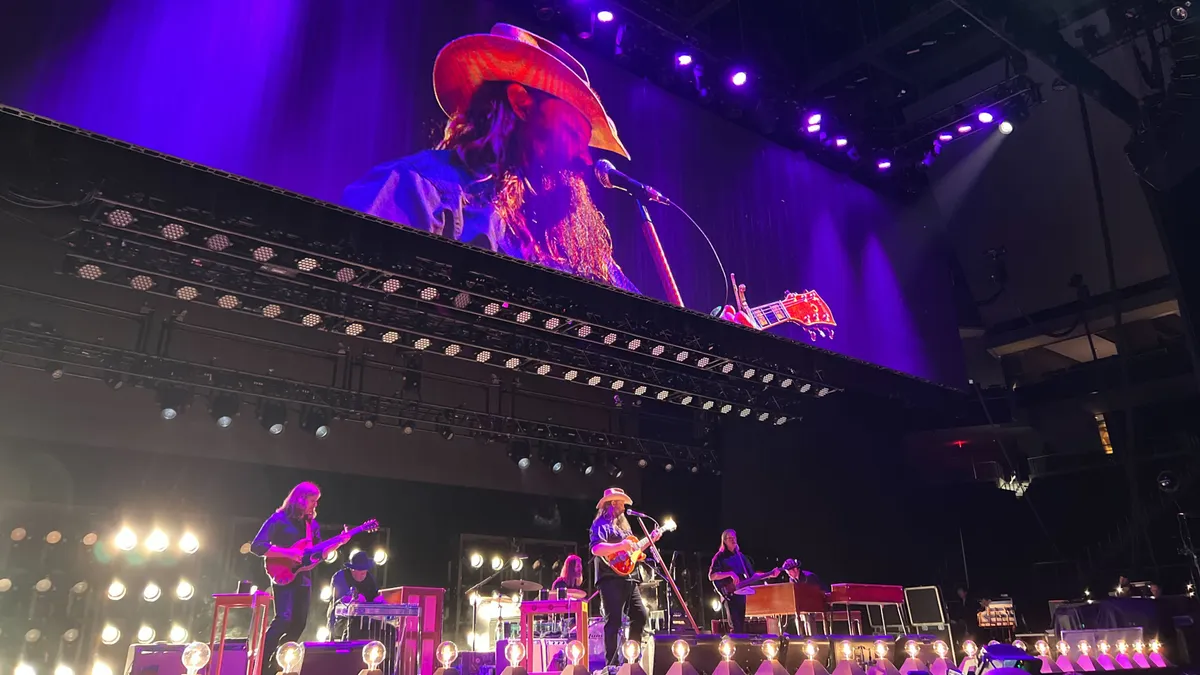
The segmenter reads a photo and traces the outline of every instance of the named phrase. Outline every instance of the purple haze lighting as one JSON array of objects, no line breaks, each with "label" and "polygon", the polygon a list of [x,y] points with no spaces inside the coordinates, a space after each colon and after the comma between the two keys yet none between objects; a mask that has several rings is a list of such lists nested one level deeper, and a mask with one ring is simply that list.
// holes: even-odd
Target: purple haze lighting
[{"label": "purple haze lighting", "polygon": [[606,10],[601,10],[596,13],[596,19],[601,22],[605,23],[613,21],[614,17],[613,12]]},{"label": "purple haze lighting", "polygon": [[987,111],[982,111],[978,114],[977,118],[980,123],[987,124],[992,122],[994,118],[993,114]]},{"label": "purple haze lighting", "polygon": [[680,66],[686,66],[691,65],[693,61],[693,57],[689,54],[684,53],[677,56],[677,64]]},{"label": "purple haze lighting", "polygon": [[957,129],[958,133],[965,134],[971,131],[972,126],[963,124],[965,125],[960,125]]},{"label": "purple haze lighting", "polygon": [[947,132],[943,132],[938,135],[938,140],[945,142],[953,140],[953,135]]},{"label": "purple haze lighting", "polygon": [[732,75],[731,80],[732,84],[739,87],[745,85],[748,79],[748,74],[744,71],[737,71]]},{"label": "purple haze lighting", "polygon": [[879,160],[877,163],[877,167],[880,171],[884,171],[891,168],[892,164],[890,160]]},{"label": "purple haze lighting", "polygon": [[835,146],[839,148],[845,147],[848,143],[847,139],[843,137],[839,137],[835,139]]},{"label": "purple haze lighting", "polygon": [[821,128],[819,124],[812,123],[808,125],[807,130],[808,133],[814,133],[819,132]]},{"label": "purple haze lighting", "polygon": [[822,120],[822,115],[819,113],[812,113],[808,118],[807,122],[810,126],[813,125],[819,125]]}]

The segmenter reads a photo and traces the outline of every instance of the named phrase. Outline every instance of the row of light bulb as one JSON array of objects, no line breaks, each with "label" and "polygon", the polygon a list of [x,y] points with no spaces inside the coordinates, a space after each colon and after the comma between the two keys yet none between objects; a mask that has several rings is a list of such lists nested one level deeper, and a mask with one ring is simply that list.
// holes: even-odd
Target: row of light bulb
[{"label": "row of light bulb", "polygon": [[[170,547],[170,538],[162,529],[156,529],[147,535],[142,543],[147,550],[157,553],[165,552]],[[138,546],[139,538],[136,532],[128,526],[124,526],[116,534],[113,539],[114,546],[119,550],[128,552],[133,550]],[[199,541],[195,534],[186,531],[179,539],[177,543],[179,550],[186,554],[195,554],[199,548]]]},{"label": "row of light bulb", "polygon": [[[386,564],[389,559],[388,552],[382,549],[376,549],[372,555],[372,558],[376,566]],[[330,565],[338,561],[339,554],[336,549],[330,551],[325,555],[324,562]],[[242,544],[240,551],[243,555],[250,555],[251,544],[247,542]],[[356,548],[351,550],[349,556],[352,557],[362,551]]]},{"label": "row of light bulb", "polygon": [[[481,568],[484,563],[484,556],[478,552],[472,552],[469,557],[469,562],[471,567],[477,569]],[[494,555],[490,561],[490,566],[493,571],[499,571],[505,566],[506,562],[504,558],[498,555]],[[520,572],[524,566],[524,559],[519,557],[513,557],[508,562],[513,572]]]},{"label": "row of light bulb", "polygon": [[[122,634],[120,629],[112,624],[106,624],[102,629],[100,634],[101,642],[106,645],[112,645],[119,642]],[[167,635],[168,642],[175,644],[181,644],[187,641],[189,637],[189,630],[178,624],[172,624]],[[138,629],[135,637],[138,643],[145,644],[153,642],[157,635],[153,627],[143,624]]]},{"label": "row of light bulb", "polygon": [[[180,579],[174,590],[175,597],[180,600],[189,600],[195,595],[195,588],[193,584],[185,579]],[[127,595],[128,590],[125,584],[119,580],[113,580],[108,588],[107,596],[110,600],[119,601]],[[142,598],[147,602],[156,602],[162,597],[163,591],[159,585],[152,581],[147,583],[142,592]]]},{"label": "row of light bulb", "polygon": [[[26,528],[18,526],[14,528],[10,531],[10,540],[15,543],[19,543],[24,541],[29,538],[29,533]],[[51,530],[43,537],[43,541],[47,544],[52,546],[61,543],[64,537],[61,531],[57,530]],[[86,546],[91,546],[95,544],[99,538],[97,534],[93,532],[89,532],[82,537],[79,542]]]}]

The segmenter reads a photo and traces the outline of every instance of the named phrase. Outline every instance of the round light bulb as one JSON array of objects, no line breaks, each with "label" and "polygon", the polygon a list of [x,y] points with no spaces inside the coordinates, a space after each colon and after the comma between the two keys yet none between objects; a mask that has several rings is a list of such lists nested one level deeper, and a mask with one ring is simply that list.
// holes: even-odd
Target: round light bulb
[{"label": "round light bulb", "polygon": [[1139,640],[1132,643],[1132,651],[1136,653],[1142,653],[1144,650],[1144,643]]},{"label": "round light bulb", "polygon": [[1028,647],[1024,641],[1018,639],[1013,642],[1011,645],[1023,651],[1028,651]]},{"label": "round light bulb", "polygon": [[721,638],[718,648],[719,654],[727,661],[731,660],[732,657],[736,650],[733,640],[728,635]]},{"label": "round light bulb", "polygon": [[480,553],[476,552],[471,554],[470,559],[470,564],[472,568],[478,568],[482,567],[483,563],[483,557]]},{"label": "round light bulb", "polygon": [[153,582],[149,582],[144,589],[143,594],[143,599],[148,602],[155,602],[162,596],[161,588]]},{"label": "round light bulb", "polygon": [[573,640],[568,643],[566,650],[567,657],[571,665],[578,666],[580,662],[586,654],[584,646],[582,642],[578,640]]},{"label": "round light bulb", "polygon": [[494,556],[491,560],[491,566],[493,571],[499,571],[504,565],[504,560],[498,556]]},{"label": "round light bulb", "polygon": [[211,657],[211,651],[210,647],[207,643],[196,641],[188,645],[184,650],[181,657],[181,662],[189,674],[195,673],[206,666],[209,662]]},{"label": "round light bulb", "polygon": [[839,644],[839,649],[842,654],[844,659],[851,659],[853,652],[851,643],[848,641],[844,641]]},{"label": "round light bulb", "polygon": [[622,646],[622,654],[626,663],[636,663],[640,656],[641,650],[641,646],[640,642],[633,640],[626,640]]},{"label": "round light bulb", "polygon": [[378,641],[371,641],[364,646],[362,652],[362,660],[369,670],[377,670],[379,665],[382,663],[386,655],[386,649],[382,642]]},{"label": "round light bulb", "polygon": [[1042,656],[1047,656],[1050,650],[1048,642],[1045,640],[1038,640],[1035,644],[1035,648],[1038,653]]},{"label": "round light bulb", "polygon": [[168,537],[161,529],[156,529],[145,539],[145,544],[148,549],[154,552],[161,552],[165,551],[169,543]]},{"label": "round light bulb", "polygon": [[524,659],[526,655],[523,643],[519,641],[510,641],[505,649],[505,657],[511,667],[518,667]]},{"label": "round light bulb", "polygon": [[978,652],[978,648],[975,642],[970,640],[968,640],[963,643],[962,648],[963,652],[970,658],[974,658],[974,657]]},{"label": "round light bulb", "polygon": [[1062,655],[1067,655],[1070,651],[1070,645],[1065,641],[1061,640],[1057,642],[1056,647],[1057,651]]},{"label": "round light bulb", "polygon": [[810,640],[805,642],[804,648],[804,652],[807,659],[815,659],[817,652],[817,644],[813,641]]},{"label": "round light bulb", "polygon": [[1128,651],[1128,643],[1123,639],[1119,639],[1116,644],[1116,649],[1119,654],[1126,654]]},{"label": "round light bulb", "polygon": [[1081,654],[1085,656],[1089,654],[1091,647],[1089,643],[1085,640],[1078,641],[1077,647]]},{"label": "round light bulb", "polygon": [[279,646],[276,651],[276,661],[282,669],[284,673],[298,673],[303,663],[305,648],[301,643],[293,642],[288,642]]},{"label": "round light bulb", "polygon": [[175,590],[176,597],[181,600],[189,600],[194,596],[195,590],[194,586],[186,580],[180,580]]},{"label": "round light bulb", "polygon": [[188,630],[179,624],[172,624],[168,633],[168,642],[176,644],[182,644],[188,639],[189,635]]},{"label": "round light bulb", "polygon": [[126,526],[121,529],[114,538],[114,542],[117,548],[123,551],[130,551],[136,547],[138,539],[136,533],[130,528]]},{"label": "round light bulb", "polygon": [[152,642],[155,639],[156,633],[153,628],[147,625],[142,625],[138,630],[136,636],[138,642],[145,644]]},{"label": "round light bulb", "polygon": [[387,552],[383,549],[379,549],[374,552],[373,556],[373,560],[376,565],[384,565],[388,561],[389,557]]},{"label": "round light bulb", "polygon": [[690,647],[689,643],[682,639],[678,639],[672,643],[672,653],[678,662],[682,663],[686,659],[690,652]]},{"label": "round light bulb", "polygon": [[[905,653],[911,658],[916,659],[920,651],[920,646],[915,640],[908,640],[905,645]],[[880,658],[884,658],[884,656],[880,656]]]},{"label": "round light bulb", "polygon": [[1107,641],[1103,639],[1097,642],[1097,647],[1098,651],[1102,654],[1108,654],[1110,650],[1110,646]]},{"label": "round light bulb", "polygon": [[935,652],[939,658],[944,658],[948,655],[949,651],[948,646],[945,642],[941,640],[936,640],[933,646]]},{"label": "round light bulb", "polygon": [[761,646],[762,652],[765,658],[769,661],[774,661],[778,656],[780,648],[779,642],[773,639],[766,639]]},{"label": "round light bulb", "polygon": [[510,566],[513,572],[519,572],[523,569],[524,561],[520,558],[515,557],[510,561]]},{"label": "round light bulb", "polygon": [[887,645],[883,640],[878,640],[874,642],[873,648],[877,659],[882,659],[886,658],[888,649]]},{"label": "round light bulb", "polygon": [[199,547],[199,541],[195,534],[187,531],[180,539],[178,543],[179,548],[186,554],[193,554],[197,552]]},{"label": "round light bulb", "polygon": [[113,671],[107,664],[98,661],[93,664],[91,671],[91,675],[113,675]]},{"label": "round light bulb", "polygon": [[1154,653],[1158,653],[1161,649],[1161,644],[1158,639],[1154,639],[1149,642],[1148,648],[1150,652]]},{"label": "round light bulb", "polygon": [[111,624],[106,624],[101,631],[101,640],[103,644],[110,645],[117,643],[120,640],[121,634],[120,630],[115,626]]},{"label": "round light bulb", "polygon": [[438,659],[443,668],[449,668],[451,664],[457,660],[459,651],[456,644],[451,641],[445,641],[439,645],[437,651]]}]

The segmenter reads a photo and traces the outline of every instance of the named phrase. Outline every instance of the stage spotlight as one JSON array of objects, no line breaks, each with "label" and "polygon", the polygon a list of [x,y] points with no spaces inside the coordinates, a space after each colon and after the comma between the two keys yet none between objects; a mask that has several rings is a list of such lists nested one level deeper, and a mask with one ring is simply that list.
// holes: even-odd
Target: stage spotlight
[{"label": "stage spotlight", "polygon": [[623,476],[623,471],[619,465],[614,461],[610,460],[607,467],[607,471],[610,476],[614,478],[619,478]]},{"label": "stage spotlight", "polygon": [[837,148],[844,148],[848,144],[848,140],[844,137],[839,137],[835,139],[834,144]]},{"label": "stage spotlight", "polygon": [[512,441],[508,451],[508,456],[521,470],[528,469],[531,465],[530,451],[528,444],[522,441]]},{"label": "stage spotlight", "polygon": [[484,560],[482,555],[477,552],[473,552],[470,556],[469,562],[471,567],[477,569],[482,567]]},{"label": "stage spotlight", "polygon": [[62,533],[57,530],[52,530],[46,534],[44,539],[47,544],[52,545],[58,544],[62,539]]},{"label": "stage spotlight", "polygon": [[448,441],[452,440],[455,436],[454,431],[449,426],[443,425],[439,425],[438,432],[444,439]]},{"label": "stage spotlight", "polygon": [[748,75],[745,71],[739,70],[731,74],[731,83],[735,86],[740,87],[745,85],[748,80]]},{"label": "stage spotlight", "polygon": [[493,571],[498,571],[504,566],[504,561],[501,557],[497,556],[493,556],[491,560],[491,567]]},{"label": "stage spotlight", "polygon": [[145,546],[151,551],[159,553],[164,552],[167,548],[169,544],[168,536],[160,529],[155,529],[145,540]]},{"label": "stage spotlight", "polygon": [[78,595],[82,595],[87,592],[90,587],[87,581],[80,581],[73,585],[71,590],[73,594]]},{"label": "stage spotlight", "polygon": [[676,62],[678,66],[684,67],[692,65],[693,61],[693,57],[689,54],[685,53],[681,53],[676,56]]},{"label": "stage spotlight", "polygon": [[981,111],[977,116],[978,121],[983,124],[987,124],[991,123],[995,119],[992,113],[988,111]]},{"label": "stage spotlight", "polygon": [[30,665],[24,662],[20,662],[14,667],[13,675],[36,675],[35,669]]},{"label": "stage spotlight", "polygon": [[108,645],[116,644],[120,640],[121,632],[117,627],[111,624],[106,624],[101,631],[101,640],[103,644]]},{"label": "stage spotlight", "polygon": [[142,598],[148,602],[155,602],[161,598],[162,592],[160,587],[153,582],[148,582],[143,591]]},{"label": "stage spotlight", "polygon": [[107,592],[107,596],[110,600],[117,601],[125,597],[127,590],[126,586],[118,580],[114,580],[110,585]]},{"label": "stage spotlight", "polygon": [[274,401],[266,401],[261,404],[258,417],[261,424],[271,435],[278,435],[282,434],[287,423],[287,413],[286,408],[282,403]]},{"label": "stage spotlight", "polygon": [[180,600],[189,600],[194,596],[195,590],[194,586],[186,580],[181,579],[176,587],[175,592],[176,597]]},{"label": "stage spotlight", "polygon": [[817,125],[821,124],[822,120],[822,116],[820,112],[816,112],[809,115],[807,119],[807,125]]},{"label": "stage spotlight", "polygon": [[1006,135],[1010,134],[1014,128],[1012,123],[1006,120],[999,123],[999,130],[1001,134]]},{"label": "stage spotlight", "polygon": [[324,411],[315,409],[311,409],[305,413],[301,421],[301,429],[312,434],[317,438],[325,438],[330,434],[329,415]]},{"label": "stage spotlight", "polygon": [[199,542],[197,536],[190,532],[185,532],[179,541],[179,546],[180,550],[189,555],[197,552],[199,547]]},{"label": "stage spotlight", "polygon": [[944,142],[948,142],[953,140],[954,136],[947,132],[941,132],[938,136],[938,140]]},{"label": "stage spotlight", "polygon": [[523,569],[524,565],[524,560],[518,557],[513,557],[510,562],[510,566],[513,572],[519,572]]},{"label": "stage spotlight", "polygon": [[79,637],[80,633],[78,628],[70,628],[64,632],[62,637],[63,641],[69,643],[73,643],[77,641]]},{"label": "stage spotlight", "polygon": [[971,125],[964,124],[957,127],[958,134],[964,134],[969,133],[972,129]]},{"label": "stage spotlight", "polygon": [[373,560],[376,565],[384,565],[388,561],[389,557],[387,552],[383,549],[379,549],[374,552],[373,556]]},{"label": "stage spotlight", "polygon": [[114,544],[119,550],[126,551],[131,551],[137,546],[138,538],[135,532],[126,525],[117,534],[114,539]]},{"label": "stage spotlight", "polygon": [[723,606],[720,598],[714,597],[710,602],[710,606],[713,612],[720,612]]},{"label": "stage spotlight", "polygon": [[159,391],[160,417],[165,420],[172,420],[177,418],[187,407],[190,397],[190,393],[178,388],[170,386],[163,386]]},{"label": "stage spotlight", "polygon": [[103,662],[98,661],[93,664],[91,671],[91,675],[113,675],[113,671],[108,665]]},{"label": "stage spotlight", "polygon": [[172,624],[169,630],[168,637],[168,642],[176,644],[181,644],[187,641],[189,634],[187,630],[182,626],[178,624]]},{"label": "stage spotlight", "polygon": [[332,564],[336,562],[338,558],[338,553],[336,549],[329,551],[325,556],[323,561],[327,564]]},{"label": "stage spotlight", "polygon": [[136,636],[138,642],[144,644],[152,642],[155,638],[156,633],[153,628],[147,625],[142,625],[138,630]]},{"label": "stage spotlight", "polygon": [[404,435],[410,435],[414,432],[415,428],[413,422],[409,421],[404,421],[401,425],[401,430]]},{"label": "stage spotlight", "polygon": [[606,10],[601,10],[596,13],[596,18],[599,22],[604,23],[612,22],[615,18],[613,12]]},{"label": "stage spotlight", "polygon": [[45,366],[45,372],[52,378],[50,379],[58,380],[62,379],[65,374],[64,368],[62,364],[57,362],[51,362]]},{"label": "stage spotlight", "polygon": [[877,161],[877,169],[881,171],[885,171],[891,168],[892,164],[890,160],[885,159]]},{"label": "stage spotlight", "polygon": [[53,582],[47,577],[41,579],[35,583],[34,588],[36,592],[41,593],[49,592],[53,587]]},{"label": "stage spotlight", "polygon": [[236,395],[228,393],[220,393],[212,401],[209,412],[218,426],[225,428],[229,427],[233,422],[235,416],[239,414],[240,402]]}]

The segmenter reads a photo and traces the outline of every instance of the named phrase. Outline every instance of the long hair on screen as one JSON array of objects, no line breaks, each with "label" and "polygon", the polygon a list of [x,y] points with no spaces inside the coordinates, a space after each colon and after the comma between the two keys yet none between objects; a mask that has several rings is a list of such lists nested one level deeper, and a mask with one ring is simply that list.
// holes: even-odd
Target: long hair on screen
[{"label": "long hair on screen", "polygon": [[[471,172],[496,185],[492,201],[507,236],[516,241],[524,258],[532,262],[565,269],[579,276],[604,283],[611,283],[614,263],[611,234],[602,215],[592,200],[581,171],[564,171],[540,177],[538,186],[531,184],[517,130],[524,123],[513,108],[508,96],[509,82],[484,82],[476,92],[465,111],[452,115],[437,149],[451,150]],[[562,205],[540,227],[529,216],[529,208],[538,197],[552,194],[561,196]],[[530,88],[535,99],[548,95]]]}]

